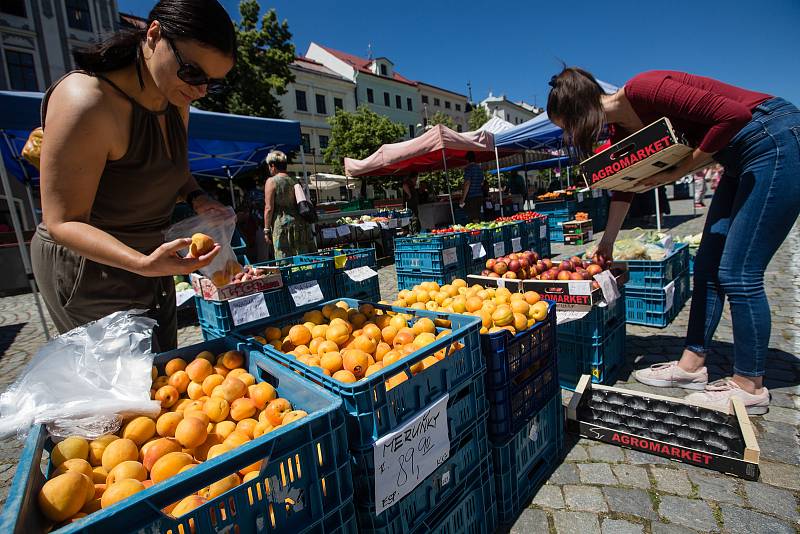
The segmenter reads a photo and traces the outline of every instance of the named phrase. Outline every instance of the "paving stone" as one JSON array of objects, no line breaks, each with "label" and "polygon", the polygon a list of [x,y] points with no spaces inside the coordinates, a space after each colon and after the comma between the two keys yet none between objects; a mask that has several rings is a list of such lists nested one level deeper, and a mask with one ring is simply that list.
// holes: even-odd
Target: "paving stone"
[{"label": "paving stone", "polygon": [[564,485],[563,490],[564,500],[567,508],[580,511],[601,512],[607,511],[607,507],[604,501],[600,488],[588,486]]},{"label": "paving stone", "polygon": [[[783,463],[795,465],[800,465],[800,440],[795,434],[790,431],[786,431],[781,433],[765,432],[758,436],[758,443],[761,450],[761,458]],[[785,427],[793,428],[792,425],[782,424]],[[772,423],[776,425],[781,423]]]},{"label": "paving stone", "polygon": [[659,508],[660,515],[672,523],[703,531],[708,531],[717,528],[717,524],[712,513],[710,506],[703,501],[671,496],[662,496]]},{"label": "paving stone", "polygon": [[560,486],[544,485],[539,490],[533,498],[532,504],[549,508],[558,509],[564,509],[564,501]]},{"label": "paving stone", "polygon": [[800,399],[796,396],[783,393],[771,392],[772,397],[769,405],[774,408],[775,406],[789,408],[798,410],[800,407]]},{"label": "paving stone", "polygon": [[575,464],[569,463],[563,463],[556,468],[556,469],[550,477],[548,481],[549,484],[556,484],[560,485],[567,484],[580,484],[580,479]]},{"label": "paving stone", "polygon": [[656,483],[657,489],[664,492],[686,496],[690,495],[692,491],[692,487],[685,471],[676,469],[672,469],[657,467],[652,467],[651,471]]},{"label": "paving stone", "polygon": [[740,496],[736,494],[737,484],[735,479],[721,475],[704,474],[699,472],[691,471],[689,474],[689,480],[698,486],[699,497],[704,500],[733,503],[739,505],[743,505],[744,501]]},{"label": "paving stone", "polygon": [[509,534],[518,534],[547,533],[549,530],[549,526],[546,512],[536,509],[527,508],[522,511],[519,517],[510,530]]},{"label": "paving stone", "polygon": [[643,525],[638,524],[623,520],[605,519],[602,524],[601,530],[603,534],[642,534],[644,530]]},{"label": "paving stone", "polygon": [[578,512],[558,511],[553,514],[556,531],[560,534],[573,534],[577,533],[586,534],[601,534],[598,518],[595,514],[584,512]]},{"label": "paving stone", "polygon": [[669,523],[651,522],[651,534],[695,534],[697,531],[678,525]]},{"label": "paving stone", "polygon": [[634,450],[627,450],[626,448],[625,453],[628,464],[670,464],[671,462],[665,458],[658,456]]},{"label": "paving stone", "polygon": [[779,487],[796,491],[800,491],[800,467],[766,461],[762,460],[759,464],[761,475],[761,481],[768,484]]},{"label": "paving stone", "polygon": [[632,515],[648,519],[657,520],[658,516],[654,510],[649,494],[643,490],[612,487],[604,487],[603,492],[610,511],[620,513]]},{"label": "paving stone", "polygon": [[613,485],[617,484],[616,478],[612,472],[610,465],[601,463],[597,463],[593,464],[577,464],[581,481],[586,484]]},{"label": "paving stone", "polygon": [[788,523],[783,521],[752,510],[748,510],[735,506],[727,504],[723,504],[720,506],[722,514],[723,524],[726,531],[732,534],[795,534],[797,530]]},{"label": "paving stone", "polygon": [[602,443],[588,448],[588,452],[591,459],[604,462],[620,462],[624,461],[624,454],[622,449],[617,446]]},{"label": "paving stone", "polygon": [[778,406],[770,406],[769,412],[763,416],[765,420],[770,421],[782,422],[794,425],[800,425],[800,410],[785,408]]},{"label": "paving stone", "polygon": [[589,459],[588,455],[585,448],[581,445],[575,444],[568,452],[565,458],[567,462],[568,461],[584,461]]},{"label": "paving stone", "polygon": [[624,464],[612,465],[612,470],[616,476],[620,485],[629,486],[645,489],[650,488],[650,481],[646,469],[642,467]]},{"label": "paving stone", "polygon": [[783,489],[775,488],[769,485],[757,482],[749,481],[744,481],[744,488],[749,504],[756,509],[796,522],[800,521],[800,512],[798,512],[798,502],[794,495],[789,491]]}]

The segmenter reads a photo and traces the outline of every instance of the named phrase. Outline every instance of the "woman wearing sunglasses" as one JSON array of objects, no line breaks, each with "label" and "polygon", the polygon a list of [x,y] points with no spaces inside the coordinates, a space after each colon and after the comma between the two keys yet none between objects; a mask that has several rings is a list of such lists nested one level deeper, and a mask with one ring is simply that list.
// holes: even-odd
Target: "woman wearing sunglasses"
[{"label": "woman wearing sunglasses", "polygon": [[230,17],[216,0],[161,0],[150,12],[146,29],[118,33],[98,45],[75,52],[75,60],[81,70],[67,74],[46,92],[42,107],[42,123],[45,133],[41,158],[41,189],[43,220],[31,244],[34,273],[49,312],[60,333],[120,310],[146,308],[159,323],[155,335],[161,351],[176,347],[176,305],[172,275],[188,274],[208,264],[219,251],[219,246],[201,258],[181,258],[177,252],[188,247],[189,238],[163,243],[163,232],[168,225],[177,199],[184,198],[199,213],[221,207],[202,192],[188,169],[187,132],[190,102],[222,88],[222,80],[235,63],[236,37]]}]

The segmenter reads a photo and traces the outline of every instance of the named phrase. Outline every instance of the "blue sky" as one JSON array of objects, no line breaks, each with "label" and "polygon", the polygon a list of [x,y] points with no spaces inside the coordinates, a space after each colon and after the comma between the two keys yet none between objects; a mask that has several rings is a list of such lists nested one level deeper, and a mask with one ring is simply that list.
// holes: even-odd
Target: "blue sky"
[{"label": "blue sky", "polygon": [[[673,0],[669,2],[619,1],[600,2],[562,0],[549,3],[534,1],[459,2],[443,0],[396,2],[381,1],[281,0],[261,3],[263,8],[274,7],[281,19],[287,19],[299,54],[303,54],[311,41],[366,57],[370,43],[375,56],[390,57],[398,71],[405,76],[467,94],[467,82],[471,82],[474,100],[483,99],[489,91],[544,106],[550,77],[560,69],[560,60],[586,68],[601,79],[619,85],[639,72],[654,69],[682,70],[783,97],[800,106],[800,3],[796,0],[727,1],[711,0]],[[154,3],[146,0],[118,0],[119,10],[145,16]],[[238,18],[238,1],[222,0],[229,13]]]}]

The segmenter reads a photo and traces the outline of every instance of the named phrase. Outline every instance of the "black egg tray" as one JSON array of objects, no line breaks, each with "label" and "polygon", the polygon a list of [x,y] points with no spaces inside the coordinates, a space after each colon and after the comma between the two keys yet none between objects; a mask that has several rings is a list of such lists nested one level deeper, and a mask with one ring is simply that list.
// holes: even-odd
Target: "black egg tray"
[{"label": "black egg tray", "polygon": [[757,480],[759,449],[744,408],[739,401],[732,403],[729,413],[671,398],[597,385],[581,378],[568,411],[568,428],[584,437],[626,447],[702,467],[737,475],[747,479]]}]

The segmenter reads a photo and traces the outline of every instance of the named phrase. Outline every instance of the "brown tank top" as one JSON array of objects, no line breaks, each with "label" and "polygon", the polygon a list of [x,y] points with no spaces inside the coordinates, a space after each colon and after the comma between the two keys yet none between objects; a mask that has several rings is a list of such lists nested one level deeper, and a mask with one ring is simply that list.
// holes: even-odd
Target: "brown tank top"
[{"label": "brown tank top", "polygon": [[[169,224],[180,189],[185,185],[189,174],[187,131],[179,110],[170,103],[164,111],[154,112],[142,106],[110,80],[100,75],[82,71],[73,71],[63,77],[46,92],[42,104],[42,125],[44,129],[48,100],[53,90],[64,78],[76,72],[94,76],[108,84],[132,103],[130,141],[126,152],[120,159],[107,161],[102,173],[91,211],[90,224],[109,233],[127,245],[147,254],[164,242],[163,232]],[[165,149],[163,135],[157,118],[163,114],[165,118],[169,155]]]}]

